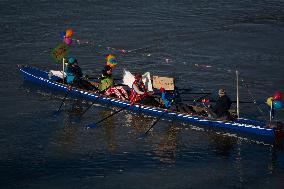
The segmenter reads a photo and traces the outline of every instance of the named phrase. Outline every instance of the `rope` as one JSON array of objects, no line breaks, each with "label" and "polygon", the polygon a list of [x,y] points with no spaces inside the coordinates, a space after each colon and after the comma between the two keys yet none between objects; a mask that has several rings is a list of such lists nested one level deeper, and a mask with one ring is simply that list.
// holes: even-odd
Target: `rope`
[{"label": "rope", "polygon": [[246,83],[245,83],[243,78],[241,78],[241,81],[243,85],[247,90],[247,91],[250,96],[250,97],[254,103],[255,105],[256,103],[257,108],[262,116],[265,116],[264,112],[260,107],[258,103],[257,103],[255,98],[251,91]]}]

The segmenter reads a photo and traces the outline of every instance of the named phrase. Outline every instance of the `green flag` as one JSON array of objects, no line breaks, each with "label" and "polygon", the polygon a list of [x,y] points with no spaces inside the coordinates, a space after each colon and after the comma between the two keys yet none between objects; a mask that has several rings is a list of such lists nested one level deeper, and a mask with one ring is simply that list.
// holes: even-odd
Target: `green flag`
[{"label": "green flag", "polygon": [[56,63],[61,63],[62,59],[67,57],[68,53],[70,52],[70,48],[64,43],[62,43],[64,42],[60,43],[57,47],[52,50],[52,56]]}]

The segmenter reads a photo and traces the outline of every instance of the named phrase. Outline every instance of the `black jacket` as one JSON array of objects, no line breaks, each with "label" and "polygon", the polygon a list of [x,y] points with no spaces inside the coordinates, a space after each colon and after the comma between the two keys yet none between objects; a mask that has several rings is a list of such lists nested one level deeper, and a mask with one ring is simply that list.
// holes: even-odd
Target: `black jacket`
[{"label": "black jacket", "polygon": [[227,95],[226,95],[219,97],[217,101],[216,102],[215,106],[212,107],[213,112],[217,115],[218,118],[223,117],[225,117],[229,115],[229,111],[228,111],[230,108],[232,103],[230,99]]}]

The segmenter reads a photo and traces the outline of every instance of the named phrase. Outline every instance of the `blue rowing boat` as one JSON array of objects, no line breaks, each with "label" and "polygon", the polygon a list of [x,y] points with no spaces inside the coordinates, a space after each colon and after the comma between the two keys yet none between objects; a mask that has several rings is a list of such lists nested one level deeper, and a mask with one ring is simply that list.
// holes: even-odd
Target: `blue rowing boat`
[{"label": "blue rowing boat", "polygon": [[283,135],[283,129],[274,128],[268,128],[266,123],[262,121],[255,120],[243,118],[239,118],[233,121],[218,120],[201,116],[183,113],[167,111],[166,114],[164,109],[158,107],[148,106],[140,104],[136,104],[132,105],[129,101],[125,101],[111,97],[103,96],[92,91],[88,91],[81,89],[75,88],[71,88],[67,85],[56,81],[60,80],[60,78],[56,76],[49,77],[49,72],[44,71],[34,67],[26,66],[19,66],[20,71],[25,79],[23,80],[29,81],[41,86],[47,87],[54,90],[66,93],[69,89],[71,90],[69,95],[75,98],[82,98],[88,101],[95,101],[99,103],[110,104],[108,105],[122,108],[127,106],[126,110],[132,111],[136,111],[141,112],[145,114],[157,117],[161,116],[165,119],[174,120],[192,124],[198,126],[206,127],[212,130],[218,130],[224,131],[235,134],[236,133],[241,133],[245,135],[255,136],[258,138],[265,138],[270,140],[274,140]]}]

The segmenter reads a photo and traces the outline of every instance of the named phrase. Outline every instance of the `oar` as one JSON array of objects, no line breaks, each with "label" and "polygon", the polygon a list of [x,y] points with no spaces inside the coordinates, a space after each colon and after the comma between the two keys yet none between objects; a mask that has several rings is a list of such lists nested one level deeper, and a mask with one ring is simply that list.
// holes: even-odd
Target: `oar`
[{"label": "oar", "polygon": [[88,106],[79,117],[80,120],[82,116],[93,106],[100,97],[99,95],[91,104],[91,105]]},{"label": "oar", "polygon": [[166,109],[156,120],[149,128],[144,134],[144,135],[148,135],[147,134],[158,122],[162,117],[164,115],[168,112],[167,111]]},{"label": "oar", "polygon": [[[99,96],[91,103],[92,104],[88,106],[85,110],[79,117],[80,119],[93,105],[100,97],[101,96]],[[107,90],[112,86],[108,87],[108,88],[98,92],[99,95],[103,94],[106,90]]]},{"label": "oar", "polygon": [[[239,103],[248,103],[261,104],[261,102],[251,101],[239,101]],[[182,101],[193,102],[203,102],[199,100],[198,101],[194,99],[186,99]],[[217,102],[214,100],[210,100],[210,102]],[[237,103],[237,101],[232,101],[232,103]]]},{"label": "oar", "polygon": [[[85,76],[86,79],[91,80],[91,79],[94,80],[96,79],[97,80],[101,79],[99,78],[101,77],[88,76],[89,75]],[[120,81],[123,79],[121,78],[115,78],[112,80],[116,81]]]},{"label": "oar", "polygon": [[196,94],[205,95],[209,95],[213,93],[209,92],[187,92],[189,93],[185,92],[183,92],[179,94]]},{"label": "oar", "polygon": [[208,107],[206,106],[204,102],[202,102],[203,107],[204,105],[205,111],[208,115],[209,118],[216,118],[216,114]]},{"label": "oar", "polygon": [[61,109],[61,108],[65,101],[70,92],[71,92],[73,84],[72,85],[68,87],[68,91],[66,92],[64,97],[58,109],[54,114],[54,116],[57,116],[59,113]]},{"label": "oar", "polygon": [[96,123],[92,123],[86,126],[87,129],[92,128],[98,127],[97,126],[97,124],[98,124],[109,118],[122,111],[130,107],[132,104],[127,104],[127,105],[111,114],[108,116],[104,118],[99,121],[96,122]]}]

